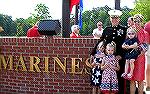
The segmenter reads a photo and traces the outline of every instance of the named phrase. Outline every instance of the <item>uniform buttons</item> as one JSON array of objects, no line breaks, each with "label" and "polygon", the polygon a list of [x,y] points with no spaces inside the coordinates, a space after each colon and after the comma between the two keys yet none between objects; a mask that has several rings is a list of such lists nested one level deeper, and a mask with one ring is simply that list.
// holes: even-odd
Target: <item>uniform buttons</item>
[{"label": "uniform buttons", "polygon": [[113,39],[115,38],[114,36]]}]

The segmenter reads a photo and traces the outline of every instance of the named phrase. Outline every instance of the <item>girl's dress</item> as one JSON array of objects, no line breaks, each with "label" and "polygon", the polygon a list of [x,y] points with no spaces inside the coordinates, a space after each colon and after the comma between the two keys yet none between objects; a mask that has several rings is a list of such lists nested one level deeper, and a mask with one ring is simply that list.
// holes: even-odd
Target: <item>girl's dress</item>
[{"label": "girl's dress", "polygon": [[[101,90],[104,94],[105,93],[111,92],[110,91],[115,93],[118,92],[118,81],[117,77],[116,70],[115,70],[110,67],[109,67],[105,69],[104,68],[102,75],[101,85],[100,88],[101,86]],[[105,64],[110,64],[111,66],[115,66],[116,67],[118,62],[116,62],[115,57],[114,55],[108,55],[103,58]]]},{"label": "girl's dress", "polygon": [[[125,59],[136,59],[140,53],[141,52],[137,49],[130,48],[132,49],[128,49],[126,50]],[[133,38],[131,39],[127,38],[124,43],[127,45],[130,45],[128,46],[132,45],[137,42],[138,44],[138,39],[137,38]]]},{"label": "girl's dress", "polygon": [[[97,67],[92,68],[91,73],[91,85],[94,86],[100,86],[101,82],[101,77],[102,71],[100,66],[95,66]],[[97,51],[94,57],[94,61],[92,62],[96,63],[100,63],[101,65],[102,61],[102,60],[105,55],[103,52]]]}]

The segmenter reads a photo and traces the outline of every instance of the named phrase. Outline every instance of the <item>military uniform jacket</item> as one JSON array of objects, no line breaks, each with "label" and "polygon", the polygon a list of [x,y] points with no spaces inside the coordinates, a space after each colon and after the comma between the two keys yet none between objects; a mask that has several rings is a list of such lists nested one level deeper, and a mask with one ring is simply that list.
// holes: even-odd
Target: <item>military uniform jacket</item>
[{"label": "military uniform jacket", "polygon": [[111,43],[113,40],[116,44],[116,55],[119,55],[123,57],[124,51],[122,48],[122,45],[126,37],[126,35],[127,27],[119,25],[114,27],[110,26],[106,27],[103,32],[102,36],[102,40],[106,40],[106,44]]}]

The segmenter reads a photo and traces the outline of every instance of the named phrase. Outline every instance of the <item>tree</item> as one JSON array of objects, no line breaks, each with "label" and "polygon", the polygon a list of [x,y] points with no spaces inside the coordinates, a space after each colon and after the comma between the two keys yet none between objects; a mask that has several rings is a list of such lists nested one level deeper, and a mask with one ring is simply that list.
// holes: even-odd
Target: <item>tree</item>
[{"label": "tree", "polygon": [[99,7],[91,9],[93,10],[85,11],[82,15],[83,26],[81,30],[81,32],[80,30],[81,35],[91,35],[93,31],[97,26],[96,25],[98,21],[102,21],[103,23],[103,25],[107,25],[108,22],[105,20],[107,20],[109,16],[107,12],[107,11],[111,9],[107,6],[104,7]]},{"label": "tree", "polygon": [[17,19],[13,21],[11,16],[0,14],[0,27],[2,27],[4,31],[0,33],[1,36],[26,36],[27,30],[33,26],[33,24],[34,26],[36,22],[42,19],[49,19],[53,18],[51,17],[49,12],[48,10],[49,8],[44,4],[40,4],[42,3],[38,4],[37,4],[35,9],[33,10],[35,10],[32,14],[31,12],[31,16],[26,19],[20,18],[15,18]]},{"label": "tree", "polygon": [[11,16],[0,14],[0,26],[3,28],[4,32],[1,32],[0,35],[3,36],[14,36],[17,30],[16,25],[17,24],[13,21]]},{"label": "tree", "polygon": [[39,3],[41,4],[37,4],[35,10],[34,8],[34,13],[31,13],[34,19],[35,17],[36,21],[38,21],[42,19],[51,19],[53,17],[50,16],[49,9],[45,4]]},{"label": "tree", "polygon": [[140,14],[142,14],[144,17],[144,22],[146,22],[150,20],[150,0],[137,0],[135,3],[135,8],[131,11],[131,15]]},{"label": "tree", "polygon": [[129,17],[131,17],[130,11],[133,9],[130,9],[126,6],[125,6],[121,9],[123,14],[121,15],[120,20],[120,24],[127,26],[127,21]]},{"label": "tree", "polygon": [[[109,9],[110,10],[112,9],[110,8],[106,5],[105,7],[100,7],[94,8],[91,10],[83,12],[82,17],[83,24],[82,28],[80,32],[81,35],[91,35],[93,31],[97,26],[96,25],[98,21],[101,21],[103,24],[103,28],[105,28],[105,27],[110,25],[110,21],[108,13]],[[120,23],[123,25],[127,25],[127,21],[128,17],[132,16],[130,14],[131,9],[127,8],[129,7],[124,7],[120,10],[122,10],[123,14],[120,18],[121,19]]]},{"label": "tree", "polygon": [[28,20],[21,18],[19,18],[15,20],[15,22],[17,25],[17,34],[16,32],[15,36],[26,36],[27,30],[33,26],[29,24],[31,23],[28,22]]}]

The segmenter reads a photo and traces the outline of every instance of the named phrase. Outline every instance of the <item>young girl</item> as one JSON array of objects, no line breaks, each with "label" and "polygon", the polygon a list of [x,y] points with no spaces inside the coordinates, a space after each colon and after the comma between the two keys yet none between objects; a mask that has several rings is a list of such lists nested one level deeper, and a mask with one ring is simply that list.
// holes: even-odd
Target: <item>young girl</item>
[{"label": "young girl", "polygon": [[112,42],[106,45],[106,55],[103,59],[101,66],[101,68],[103,71],[102,75],[101,86],[100,85],[101,89],[101,92],[104,94],[114,94],[118,92],[118,82],[117,75],[116,71],[120,69],[119,64],[114,54],[116,48],[116,44],[113,42]]},{"label": "young girl", "polygon": [[104,42],[102,41],[98,43],[100,44],[97,45],[96,53],[95,53],[93,57],[92,55],[92,67],[93,67],[91,71],[91,75],[92,73],[91,78],[91,84],[93,87],[93,91],[92,89],[93,94],[96,94],[96,89],[98,89],[98,93],[100,93],[100,87],[99,89],[101,82],[101,75],[102,71],[101,70],[101,66],[100,68],[102,60],[105,55],[104,52]]},{"label": "young girl", "polygon": [[[126,49],[125,59],[126,59],[125,67],[125,71],[122,75],[122,77],[127,78],[131,79],[130,78],[132,77],[134,68],[134,62],[136,58],[137,58],[140,53],[140,52],[141,51],[137,50],[138,44],[138,39],[136,37],[136,33],[135,29],[131,28],[128,28],[127,33],[127,37],[122,46],[122,48]],[[130,70],[128,73],[129,68]],[[130,65],[130,69],[129,67]]]}]

